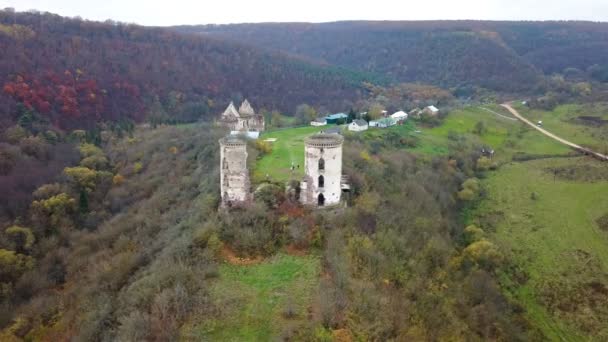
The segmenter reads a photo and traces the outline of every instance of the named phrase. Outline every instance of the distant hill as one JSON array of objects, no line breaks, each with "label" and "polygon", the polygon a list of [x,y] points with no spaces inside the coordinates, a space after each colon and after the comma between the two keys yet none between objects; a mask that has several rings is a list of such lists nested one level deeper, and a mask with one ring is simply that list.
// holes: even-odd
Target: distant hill
[{"label": "distant hill", "polygon": [[561,72],[567,68],[576,68],[585,71],[595,64],[607,64],[605,58],[608,54],[608,23],[572,22],[503,22],[457,21],[386,22],[355,21],[317,24],[301,23],[286,23],[186,26],[174,27],[181,32],[198,33],[207,36],[220,37],[303,56],[334,65],[361,71],[384,74],[399,82],[423,82],[446,87],[475,85],[501,91],[529,91],[537,85],[543,74]]},{"label": "distant hill", "polygon": [[228,42],[212,37],[195,37],[164,29],[109,23],[102,23],[70,19],[51,14],[0,12],[0,109],[3,115],[15,112],[15,106],[18,102],[47,115],[49,119],[64,127],[73,128],[99,120],[116,120],[122,118],[140,119],[151,110],[152,104],[161,102],[169,115],[174,114],[180,104],[193,103],[211,105],[205,110],[209,116],[219,113],[230,99],[248,98],[257,109],[261,107],[291,111],[299,104],[304,103],[329,107],[343,108],[344,103],[359,98],[362,82],[374,80],[358,73],[312,63],[288,56],[280,52],[269,52],[234,42]]}]

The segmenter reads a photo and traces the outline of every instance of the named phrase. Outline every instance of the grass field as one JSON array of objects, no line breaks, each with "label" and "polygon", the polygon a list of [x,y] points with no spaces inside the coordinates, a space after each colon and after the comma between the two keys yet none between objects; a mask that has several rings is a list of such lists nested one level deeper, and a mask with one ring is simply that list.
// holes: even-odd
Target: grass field
[{"label": "grass field", "polygon": [[[225,264],[220,267],[219,279],[213,286],[211,292],[217,306],[221,308],[222,314],[215,319],[194,327],[188,335],[194,340],[225,341],[270,341],[277,340],[281,332],[279,328],[303,322],[307,319],[307,309],[311,302],[311,298],[317,286],[320,269],[320,259],[315,256],[294,256],[279,254],[259,264],[253,265],[237,265]],[[295,312],[295,317],[286,319],[284,312],[288,307]]]},{"label": "grass field", "polygon": [[608,121],[608,104],[588,104],[584,105],[572,104],[557,106],[553,111],[533,110],[521,105],[515,105],[516,109],[523,115],[534,122],[543,121],[543,127],[554,134],[578,144],[587,146],[600,152],[608,151],[608,123],[602,126],[598,125],[585,125],[576,120],[579,116],[584,116],[597,117]]},{"label": "grass field", "polygon": [[[308,136],[318,132],[323,128],[318,127],[306,126],[307,127],[291,128],[266,132],[262,134],[261,139],[268,139],[272,138],[277,139],[275,142],[271,143],[273,148],[271,153],[263,157],[257,161],[255,169],[253,173],[254,181],[258,182],[265,179],[267,174],[273,181],[287,181],[291,179],[296,179],[300,180],[304,174],[304,139]],[[300,165],[300,168],[291,171],[292,162],[295,166]]]},{"label": "grass field", "polygon": [[[569,153],[570,149],[542,135],[519,122],[489,112],[479,107],[469,107],[451,112],[440,126],[432,128],[426,128],[419,125],[413,120],[409,120],[403,125],[398,125],[384,129],[371,128],[365,132],[352,134],[361,134],[367,139],[381,139],[390,132],[396,132],[404,136],[409,135],[417,137],[419,141],[418,146],[409,149],[410,152],[426,155],[446,155],[449,151],[449,137],[451,133],[465,135],[472,140],[486,145],[496,150],[498,158],[502,160],[510,160],[515,153],[522,152],[529,154],[543,154],[556,155]],[[267,132],[263,133],[261,139],[275,138],[272,152],[258,160],[253,175],[254,182],[259,182],[265,180],[267,175],[271,180],[283,182],[293,179],[302,179],[304,170],[304,138],[321,130],[323,128],[307,126],[309,127],[290,128]],[[485,129],[481,134],[474,134],[473,129],[478,122],[482,122]],[[510,115],[499,106],[493,105],[488,108],[506,116]],[[291,170],[292,163],[297,166],[295,170]]]},{"label": "grass field", "polygon": [[[502,116],[510,117],[510,115],[499,106],[492,105],[484,107],[504,116],[496,115],[480,107],[468,107],[451,112],[440,126],[432,128],[417,128],[421,133],[413,133],[419,137],[419,145],[411,150],[412,152],[432,155],[448,153],[449,137],[451,133],[467,136],[470,140],[479,142],[497,151],[496,157],[502,160],[510,160],[515,153],[560,155],[569,153],[570,149],[542,135],[518,121],[509,119]],[[473,133],[475,126],[478,122],[482,122],[485,129],[481,134]],[[389,128],[398,130],[403,128]]]},{"label": "grass field", "polygon": [[604,169],[606,165],[587,158],[571,158],[548,159],[505,165],[497,172],[491,174],[483,183],[488,196],[473,213],[473,220],[483,227],[508,255],[512,262],[525,272],[529,278],[526,282],[516,281],[512,275],[503,275],[505,286],[526,308],[531,320],[552,340],[562,340],[566,341],[583,340],[581,336],[593,335],[606,337],[608,332],[608,311],[595,307],[586,300],[604,299],[588,287],[596,282],[605,284],[608,280],[608,231],[600,230],[596,221],[600,216],[608,214],[608,181],[589,182],[556,178],[547,168],[568,167],[584,164]]}]

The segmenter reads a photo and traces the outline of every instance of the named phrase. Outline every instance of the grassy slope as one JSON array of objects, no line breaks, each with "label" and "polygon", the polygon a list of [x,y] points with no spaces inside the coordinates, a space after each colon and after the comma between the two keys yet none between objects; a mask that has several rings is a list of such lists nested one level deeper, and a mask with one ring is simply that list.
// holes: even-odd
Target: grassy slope
[{"label": "grassy slope", "polygon": [[[218,306],[223,308],[223,312],[215,319],[194,327],[187,335],[196,340],[229,341],[270,341],[281,333],[280,329],[294,323],[306,320],[307,314],[307,309],[311,303],[311,298],[318,283],[320,268],[319,258],[315,256],[307,256],[303,257],[278,254],[260,264],[246,266],[225,264],[220,267],[219,278],[210,291]],[[283,317],[282,312],[289,306],[295,309],[296,315],[292,320]]]},{"label": "grassy slope", "polygon": [[[488,192],[487,198],[476,211],[476,215],[483,216],[492,213],[501,212],[505,215],[498,223],[492,238],[499,243],[505,251],[511,251],[510,256],[516,264],[523,266],[531,279],[523,286],[514,288],[513,294],[524,303],[531,317],[552,340],[575,340],[580,338],[577,330],[552,316],[542,307],[538,297],[544,284],[559,281],[571,282],[576,280],[565,275],[583,266],[576,254],[580,249],[598,260],[603,271],[608,272],[608,234],[599,230],[594,220],[608,212],[608,182],[589,183],[555,180],[552,174],[543,170],[548,167],[571,165],[579,163],[598,163],[586,157],[562,159],[548,159],[522,163],[514,163],[502,167],[499,172],[491,174],[483,183]],[[531,199],[531,192],[537,193],[537,200]]]}]

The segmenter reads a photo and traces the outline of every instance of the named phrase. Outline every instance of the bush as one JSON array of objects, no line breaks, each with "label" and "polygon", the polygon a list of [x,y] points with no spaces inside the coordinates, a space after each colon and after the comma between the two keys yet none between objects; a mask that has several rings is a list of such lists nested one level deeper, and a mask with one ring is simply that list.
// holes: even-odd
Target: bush
[{"label": "bush", "polygon": [[5,231],[6,234],[12,242],[14,247],[16,251],[21,252],[28,251],[32,248],[35,241],[34,235],[30,229],[18,226],[14,226],[8,227]]},{"label": "bush", "polygon": [[474,225],[470,225],[465,228],[464,232],[465,242],[467,245],[477,241],[480,241],[484,236],[484,231],[480,228]]},{"label": "bush", "polygon": [[49,156],[49,150],[48,145],[42,138],[38,137],[29,137],[22,139],[19,143],[22,152],[27,155],[34,157],[41,160],[46,160]]},{"label": "bush", "polygon": [[20,126],[16,125],[8,128],[5,130],[3,136],[4,140],[11,144],[17,144],[23,139],[27,136],[27,131],[23,128]]},{"label": "bush", "polygon": [[484,239],[472,243],[466,247],[463,253],[466,258],[484,268],[491,270],[501,265],[503,260],[503,257],[496,245],[489,241]]}]

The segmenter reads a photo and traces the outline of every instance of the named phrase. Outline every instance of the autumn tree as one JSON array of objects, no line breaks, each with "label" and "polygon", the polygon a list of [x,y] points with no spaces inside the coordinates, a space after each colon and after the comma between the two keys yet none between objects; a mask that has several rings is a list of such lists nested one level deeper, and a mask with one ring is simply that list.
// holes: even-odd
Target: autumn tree
[{"label": "autumn tree", "polygon": [[295,114],[296,122],[299,124],[307,124],[312,121],[317,117],[317,111],[312,107],[307,104],[302,104],[297,106]]}]

